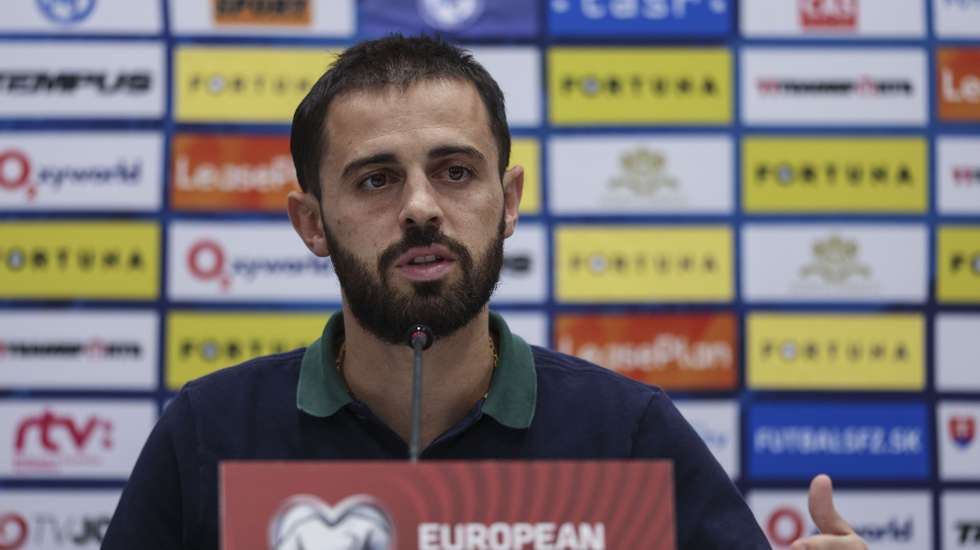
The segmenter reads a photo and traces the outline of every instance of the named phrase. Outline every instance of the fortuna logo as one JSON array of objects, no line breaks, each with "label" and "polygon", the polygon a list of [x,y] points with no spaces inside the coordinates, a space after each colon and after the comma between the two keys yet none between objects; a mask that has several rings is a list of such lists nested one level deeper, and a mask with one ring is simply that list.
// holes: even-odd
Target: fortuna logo
[{"label": "fortuna logo", "polygon": [[41,12],[50,20],[55,23],[68,25],[77,23],[88,17],[95,8],[97,0],[36,0],[36,3]]},{"label": "fortuna logo", "polygon": [[694,76],[670,78],[661,75],[633,73],[628,75],[611,76],[603,78],[593,75],[576,76],[568,75],[562,78],[561,91],[564,95],[575,94],[582,94],[588,97],[593,97],[605,94],[616,96],[624,95],[662,97],[671,94],[686,96],[697,94],[713,96],[719,92],[717,82],[710,76]]},{"label": "fortuna logo", "polygon": [[823,163],[808,161],[802,161],[798,163],[776,162],[769,164],[759,163],[754,166],[754,183],[761,185],[769,183],[777,183],[785,186],[796,184],[837,186],[842,185],[859,186],[863,185],[882,186],[892,185],[896,186],[913,185],[913,177],[910,167],[903,163],[892,165],[884,163],[853,163],[841,164],[829,162]]},{"label": "fortuna logo", "polygon": [[197,240],[189,249],[186,258],[188,269],[193,277],[202,281],[217,281],[222,291],[229,291],[234,277],[243,277],[247,280],[253,280],[262,275],[295,276],[311,270],[315,274],[328,273],[333,271],[331,260],[324,258],[307,257],[297,258],[235,258],[228,264],[224,249],[218,242],[208,239]]},{"label": "fortuna logo", "polygon": [[99,250],[92,248],[76,248],[69,246],[48,247],[44,246],[19,246],[15,245],[8,248],[0,248],[0,268],[4,268],[9,272],[19,272],[28,273],[53,269],[64,271],[75,269],[84,273],[96,270],[112,270],[143,271],[145,264],[142,251],[137,249],[126,251],[112,248]]},{"label": "fortuna logo", "polygon": [[479,19],[484,10],[484,0],[417,0],[417,9],[419,14],[428,25],[444,31],[455,31],[471,25]]},{"label": "fortuna logo", "polygon": [[847,95],[870,96],[899,95],[913,95],[913,85],[911,81],[903,79],[879,79],[866,75],[853,79],[827,80],[809,80],[790,78],[757,78],[757,90],[764,95],[788,94],[795,95]]},{"label": "fortuna logo", "polygon": [[115,184],[134,185],[140,182],[142,175],[142,163],[138,160],[130,163],[120,159],[115,165],[67,166],[58,166],[50,165],[42,166],[35,171],[28,155],[17,149],[0,150],[0,190],[11,191],[24,190],[28,201],[34,201],[41,187],[58,191],[67,185],[108,185]]},{"label": "fortuna logo", "polygon": [[132,94],[147,93],[151,88],[152,75],[148,72],[139,71],[131,72],[122,72],[111,75],[105,72],[89,71],[61,71],[52,73],[42,72],[0,71],[0,91],[18,95],[44,93],[61,94],[84,90],[90,90],[103,95]]},{"label": "fortuna logo", "polygon": [[964,415],[951,416],[948,422],[948,432],[950,437],[959,447],[964,449],[971,445],[974,440],[976,432],[976,422],[975,417]]},{"label": "fortuna logo", "polygon": [[780,359],[784,362],[801,362],[810,361],[833,362],[840,360],[855,362],[865,360],[891,363],[909,361],[909,346],[903,342],[890,342],[880,341],[866,342],[855,340],[844,341],[830,340],[820,341],[801,338],[802,339],[764,340],[761,345],[762,359]]},{"label": "fortuna logo", "polygon": [[[668,18],[682,19],[687,17],[687,9],[689,4],[698,6],[705,5],[712,12],[716,14],[726,13],[728,5],[727,0],[635,0],[603,2],[579,0],[579,4],[583,16],[589,19],[599,20],[608,17],[623,20],[642,18],[652,20],[660,20]],[[570,9],[574,0],[551,0],[550,5],[553,12],[559,14],[567,13]]]},{"label": "fortuna logo", "polygon": [[268,529],[270,550],[334,548],[352,548],[368,550],[388,550],[395,547],[395,528],[390,516],[376,500],[366,495],[349,496],[332,507],[313,495],[296,495],[284,500],[271,519]]},{"label": "fortuna logo", "polygon": [[968,187],[977,185],[980,186],[980,165],[976,166],[954,166],[952,169],[952,176],[956,186],[963,186]]},{"label": "fortuna logo", "polygon": [[669,175],[666,169],[666,159],[662,153],[643,148],[639,148],[633,151],[623,154],[620,160],[621,174],[609,180],[607,186],[612,193],[622,190],[627,192],[628,196],[637,197],[652,197],[665,190],[677,191],[679,185],[676,179]]},{"label": "fortuna logo", "polygon": [[951,272],[955,274],[965,269],[972,271],[973,275],[980,276],[980,251],[967,252],[961,251],[955,251],[951,256],[950,262]]},{"label": "fortuna logo", "polygon": [[294,341],[262,339],[256,337],[251,339],[235,339],[219,340],[211,339],[201,340],[185,339],[180,342],[179,349],[181,359],[186,360],[194,358],[200,358],[207,362],[220,362],[239,361],[262,355],[281,353],[308,345],[308,340],[298,338]]},{"label": "fortuna logo", "polygon": [[297,78],[280,75],[271,75],[259,74],[245,75],[241,74],[227,75],[215,73],[204,75],[195,73],[190,77],[189,88],[190,93],[207,93],[211,95],[220,95],[225,93],[263,95],[286,95],[305,94],[313,84],[310,80],[304,77]]},{"label": "fortuna logo", "polygon": [[866,280],[871,279],[871,269],[858,261],[858,246],[856,241],[843,239],[836,234],[827,239],[815,242],[812,246],[813,262],[802,267],[799,271],[800,277],[804,279],[814,276],[831,285],[841,285],[847,283],[849,279],[856,276]]},{"label": "fortuna logo", "polygon": [[857,25],[859,0],[798,0],[798,8],[800,16],[800,23],[804,30],[854,30]]},{"label": "fortuna logo", "polygon": [[13,512],[0,515],[0,550],[16,550],[21,549],[28,538],[29,534],[28,523],[24,517],[16,513]]},{"label": "fortuna logo", "polygon": [[142,347],[138,342],[108,341],[96,338],[84,342],[74,341],[22,341],[0,340],[0,359],[10,356],[16,356],[20,358],[41,358],[86,356],[99,359],[126,359],[139,358],[142,354]]},{"label": "fortuna logo", "polygon": [[84,466],[97,465],[100,461],[99,454],[111,450],[114,446],[112,435],[113,425],[110,420],[93,415],[81,422],[69,415],[60,415],[46,410],[41,414],[24,418],[17,426],[15,440],[15,464],[18,468],[38,471],[55,470],[61,465]]},{"label": "fortuna logo", "polygon": [[673,255],[650,253],[639,251],[633,254],[596,252],[585,256],[579,255],[572,256],[570,260],[570,266],[573,272],[587,270],[596,275],[631,272],[649,272],[663,275],[673,273],[689,273],[695,271],[714,272],[718,267],[717,261],[713,255],[707,254],[689,254]]}]

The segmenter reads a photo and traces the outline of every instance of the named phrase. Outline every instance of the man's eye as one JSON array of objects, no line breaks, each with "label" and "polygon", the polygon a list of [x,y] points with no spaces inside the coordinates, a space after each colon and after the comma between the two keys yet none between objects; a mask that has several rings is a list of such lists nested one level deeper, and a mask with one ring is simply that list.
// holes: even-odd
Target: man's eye
[{"label": "man's eye", "polygon": [[472,174],[470,170],[462,166],[452,166],[447,169],[447,176],[450,181],[458,182],[463,180]]},{"label": "man's eye", "polygon": [[388,183],[388,179],[385,174],[381,173],[376,174],[372,174],[361,181],[360,186],[365,189],[379,189],[385,187]]}]

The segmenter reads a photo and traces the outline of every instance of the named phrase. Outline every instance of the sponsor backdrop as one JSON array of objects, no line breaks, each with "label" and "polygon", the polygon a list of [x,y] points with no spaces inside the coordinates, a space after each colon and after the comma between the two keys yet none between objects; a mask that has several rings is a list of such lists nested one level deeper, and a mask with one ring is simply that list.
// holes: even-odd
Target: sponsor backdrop
[{"label": "sponsor backdrop", "polygon": [[520,228],[507,243],[502,280],[493,303],[528,341],[585,358],[668,391],[742,490],[777,549],[813,529],[805,510],[805,481],[822,470],[836,476],[843,512],[875,548],[980,548],[980,100],[980,0],[72,0],[6,0],[0,23],[0,548],[94,548],[145,437],[170,397],[187,381],[256,355],[297,348],[313,340],[341,298],[330,261],[310,256],[283,214],[285,195],[297,186],[287,144],[294,106],[340,50],[361,38],[434,31],[468,47],[502,84],[514,137],[513,161],[528,173]]}]

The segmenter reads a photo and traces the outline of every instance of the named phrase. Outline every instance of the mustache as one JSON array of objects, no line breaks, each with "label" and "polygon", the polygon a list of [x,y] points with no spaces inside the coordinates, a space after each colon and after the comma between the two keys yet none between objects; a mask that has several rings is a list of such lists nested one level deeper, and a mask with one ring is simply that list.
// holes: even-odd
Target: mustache
[{"label": "mustache", "polygon": [[401,255],[407,252],[412,248],[429,246],[437,244],[444,246],[449,249],[464,266],[472,265],[472,258],[469,252],[463,244],[443,234],[438,226],[427,224],[423,226],[416,225],[410,226],[404,231],[403,239],[387,247],[379,257],[378,262],[379,273],[384,277],[388,270]]}]

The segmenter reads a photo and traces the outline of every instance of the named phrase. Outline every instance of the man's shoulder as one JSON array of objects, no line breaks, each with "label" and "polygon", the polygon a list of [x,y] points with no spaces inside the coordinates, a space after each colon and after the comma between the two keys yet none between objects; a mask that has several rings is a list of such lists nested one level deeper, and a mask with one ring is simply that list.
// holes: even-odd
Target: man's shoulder
[{"label": "man's shoulder", "polygon": [[299,348],[291,351],[256,357],[239,364],[218,370],[186,383],[182,390],[196,399],[219,400],[234,399],[244,395],[255,397],[255,393],[271,393],[280,394],[284,391],[295,391],[301,362],[306,348]]}]

